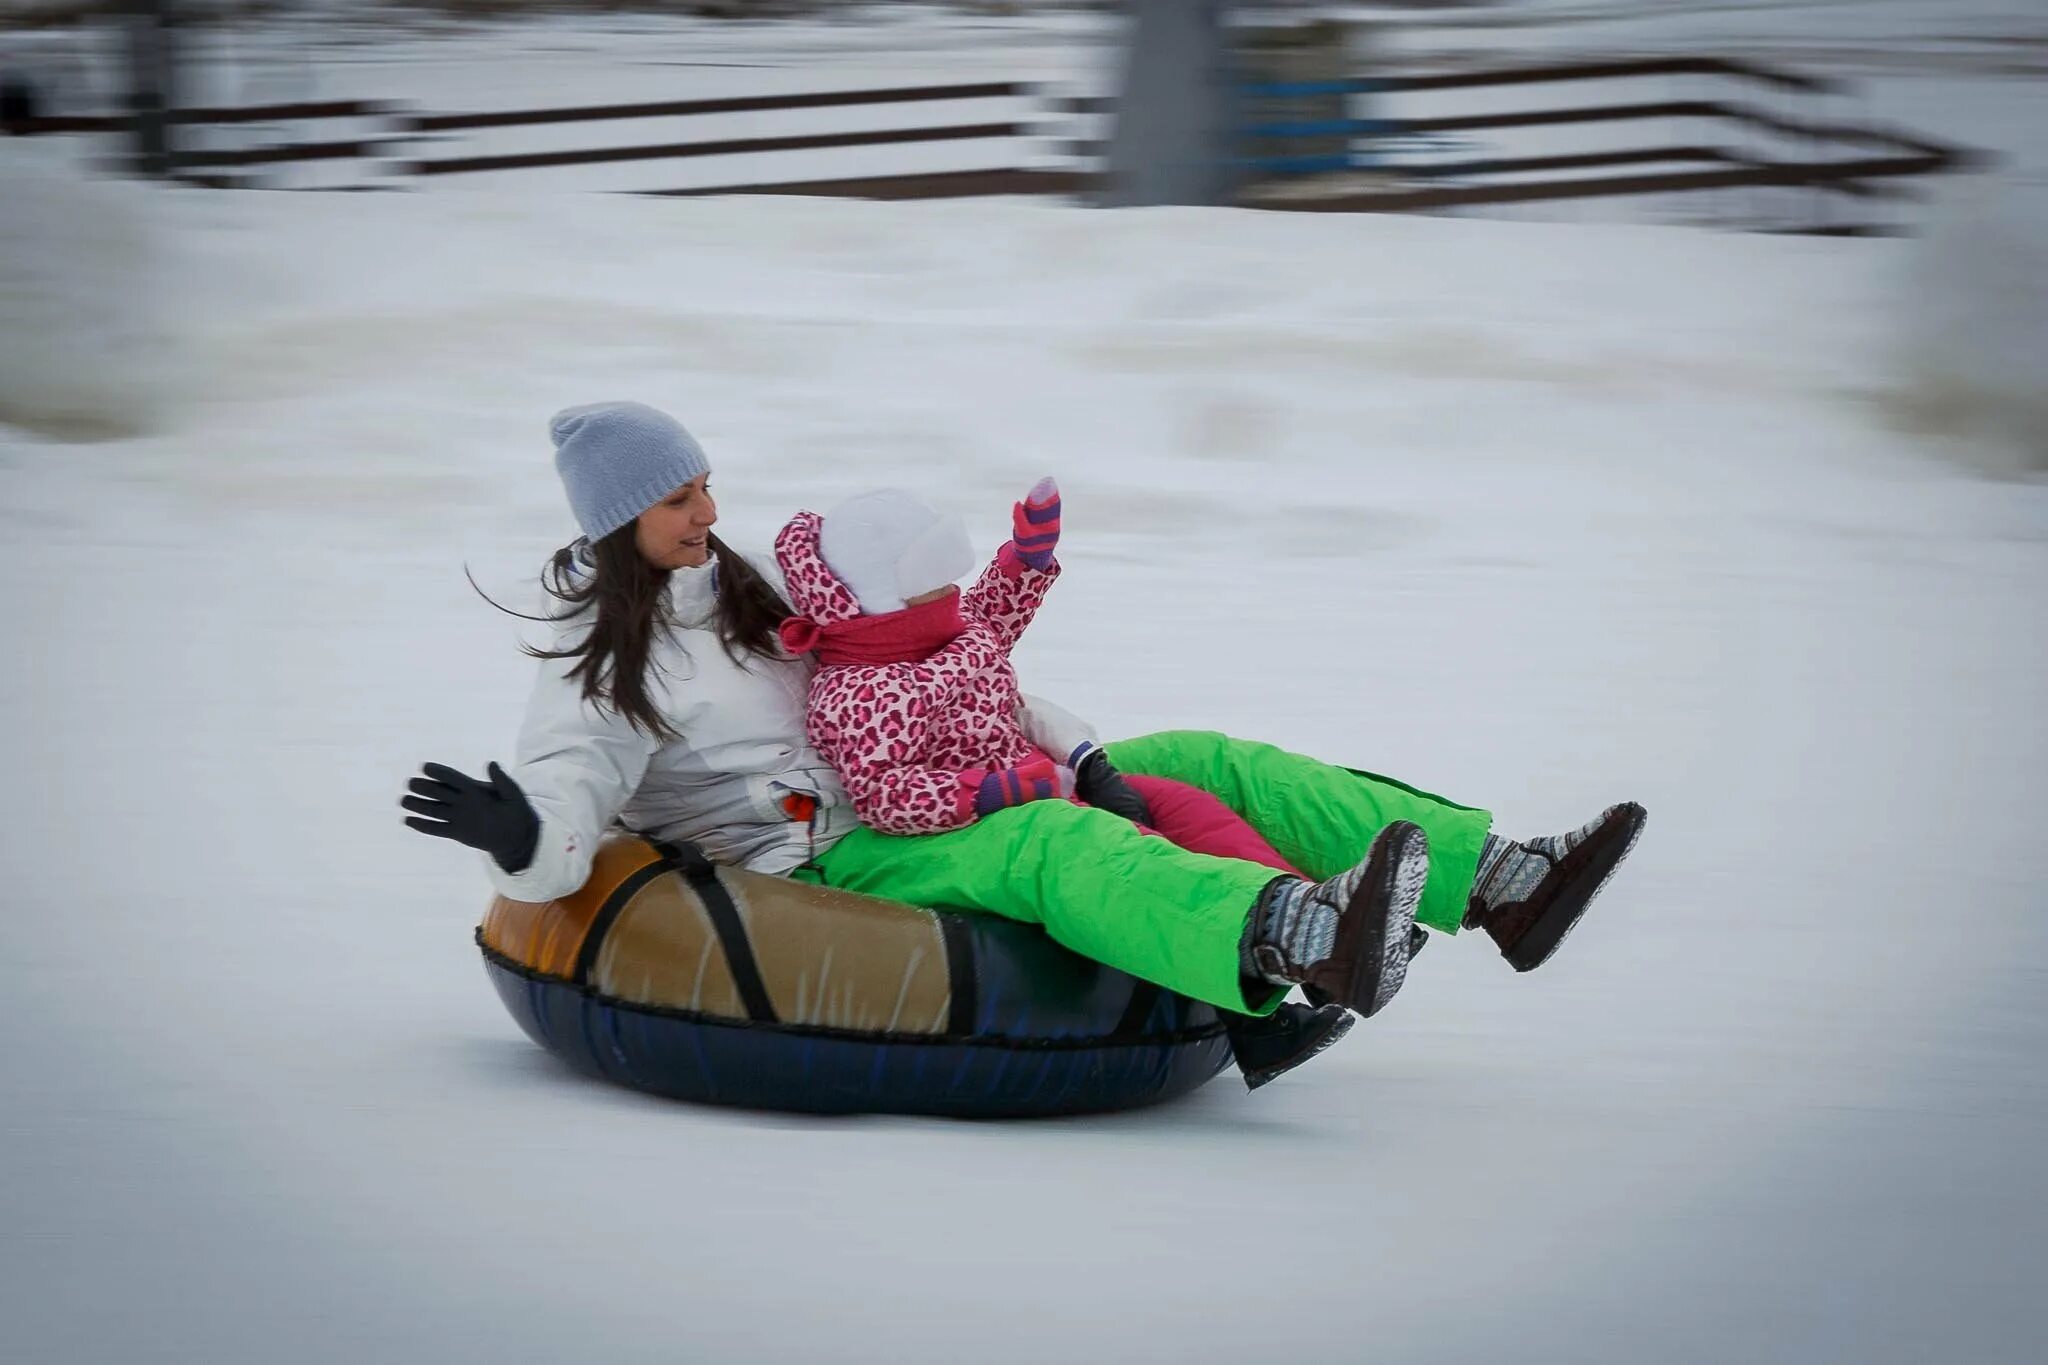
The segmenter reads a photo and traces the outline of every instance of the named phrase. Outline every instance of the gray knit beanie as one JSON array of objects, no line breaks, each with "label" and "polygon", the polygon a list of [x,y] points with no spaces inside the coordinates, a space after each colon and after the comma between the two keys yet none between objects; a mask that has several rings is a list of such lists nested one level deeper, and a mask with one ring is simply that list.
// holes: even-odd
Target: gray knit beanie
[{"label": "gray knit beanie", "polygon": [[655,409],[635,402],[606,402],[568,408],[551,417],[550,428],[556,450],[555,462],[574,514],[585,535],[594,543],[620,528],[683,485],[711,471],[700,445],[678,421]]}]

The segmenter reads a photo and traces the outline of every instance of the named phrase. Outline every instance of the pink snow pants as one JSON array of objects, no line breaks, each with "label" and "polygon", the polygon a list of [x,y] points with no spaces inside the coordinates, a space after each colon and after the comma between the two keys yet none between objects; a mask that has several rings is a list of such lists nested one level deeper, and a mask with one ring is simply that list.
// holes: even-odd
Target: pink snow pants
[{"label": "pink snow pants", "polygon": [[1154,815],[1152,828],[1177,846],[1190,851],[1260,864],[1287,875],[1302,876],[1262,836],[1214,795],[1193,786],[1168,779],[1124,773],[1124,779],[1145,801]]}]

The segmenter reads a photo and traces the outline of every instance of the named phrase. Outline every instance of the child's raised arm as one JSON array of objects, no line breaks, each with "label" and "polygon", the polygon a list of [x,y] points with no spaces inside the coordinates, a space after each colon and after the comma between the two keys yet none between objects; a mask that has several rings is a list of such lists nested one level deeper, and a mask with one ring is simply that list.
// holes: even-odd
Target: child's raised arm
[{"label": "child's raised arm", "polygon": [[1012,649],[1030,623],[1051,585],[1056,581],[1061,570],[1054,557],[1061,527],[1061,497],[1055,480],[1048,476],[1035,485],[1023,501],[1013,506],[1013,536],[962,599],[962,608],[987,623],[1005,651]]}]

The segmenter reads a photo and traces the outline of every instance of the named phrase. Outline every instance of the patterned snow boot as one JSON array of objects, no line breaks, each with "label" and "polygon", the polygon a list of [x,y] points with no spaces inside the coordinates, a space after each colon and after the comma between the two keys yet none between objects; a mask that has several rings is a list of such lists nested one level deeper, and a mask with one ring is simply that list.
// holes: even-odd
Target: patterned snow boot
[{"label": "patterned snow boot", "polygon": [[[1427,945],[1429,934],[1419,922],[1411,926],[1409,937],[1409,959],[1411,964]],[[1328,994],[1313,986],[1304,987],[1304,996],[1309,1005],[1319,1009],[1334,1004]]]},{"label": "patterned snow boot", "polygon": [[1333,1003],[1314,1006],[1288,1002],[1268,1017],[1226,1016],[1225,1021],[1234,1056],[1249,1090],[1256,1090],[1335,1044],[1354,1025],[1355,1017],[1341,1006]]},{"label": "patterned snow boot", "polygon": [[1647,817],[1643,806],[1629,801],[1612,807],[1586,826],[1566,834],[1519,842],[1487,835],[1464,922],[1466,928],[1483,927],[1515,970],[1529,972],[1549,958],[1638,839]]},{"label": "patterned snow boot", "polygon": [[1277,879],[1267,887],[1250,917],[1241,954],[1245,973],[1273,983],[1303,985],[1367,1018],[1379,1012],[1400,989],[1408,964],[1410,936],[1429,866],[1426,834],[1413,823],[1398,820],[1379,832],[1364,862],[1319,884],[1291,877]]}]

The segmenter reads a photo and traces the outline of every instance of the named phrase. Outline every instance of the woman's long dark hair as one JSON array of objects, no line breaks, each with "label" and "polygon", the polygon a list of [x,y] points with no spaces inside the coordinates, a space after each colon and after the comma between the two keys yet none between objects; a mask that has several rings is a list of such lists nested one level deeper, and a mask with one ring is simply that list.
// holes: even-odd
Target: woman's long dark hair
[{"label": "woman's long dark hair", "polygon": [[[538,659],[575,659],[568,676],[580,682],[583,698],[614,711],[643,733],[666,741],[676,734],[650,698],[648,675],[656,634],[672,627],[664,596],[670,571],[652,566],[638,551],[633,522],[588,546],[595,567],[578,563],[581,541],[557,551],[542,576],[548,593],[564,604],[564,610],[548,620],[566,621],[594,608],[594,624],[578,643],[558,651],[528,647],[525,652]],[[707,541],[719,568],[715,628],[725,653],[743,668],[751,655],[774,655],[779,649],[777,627],[792,611],[777,592],[755,569],[714,535]]]}]

